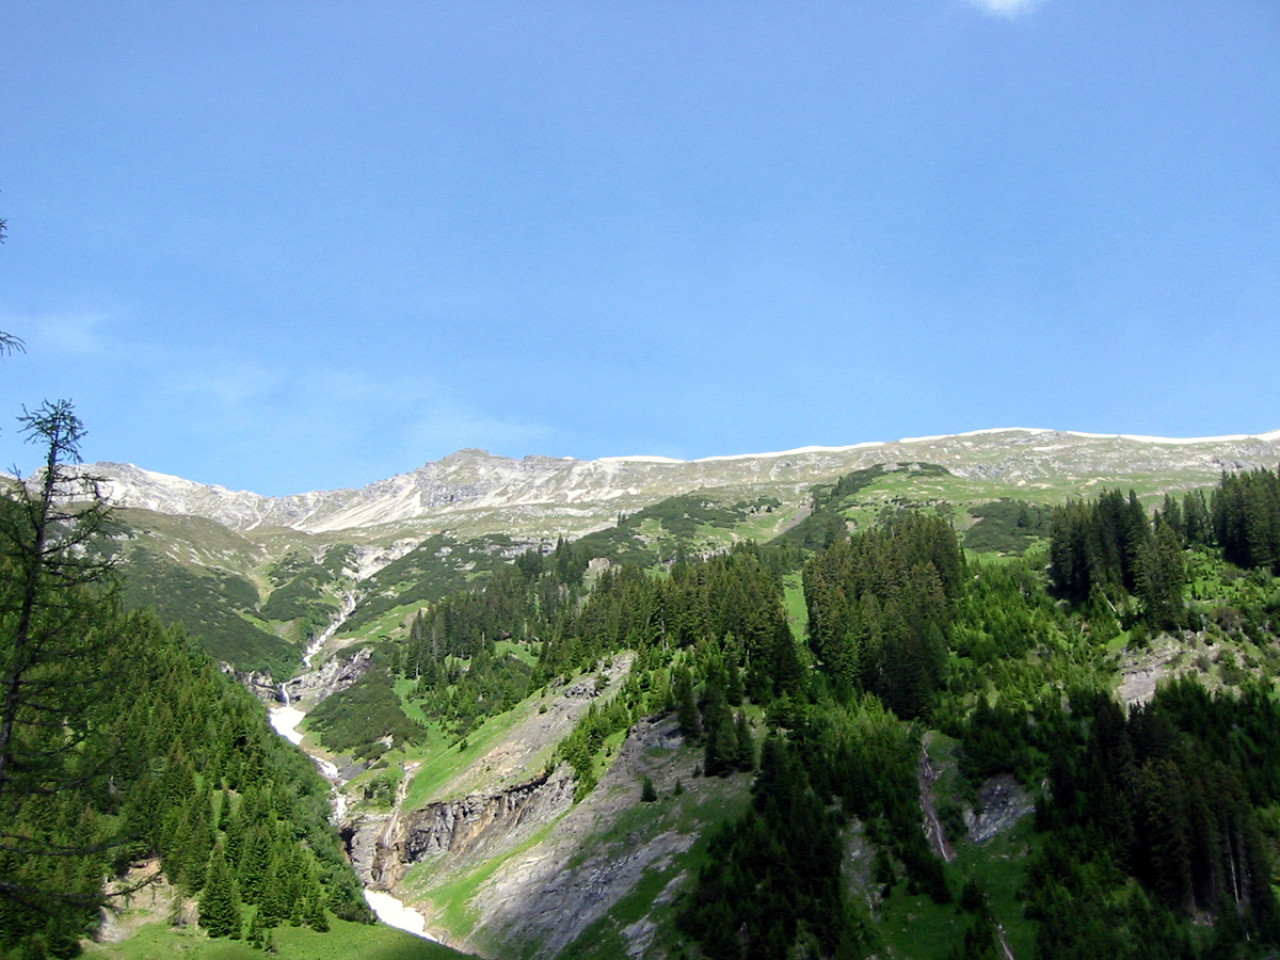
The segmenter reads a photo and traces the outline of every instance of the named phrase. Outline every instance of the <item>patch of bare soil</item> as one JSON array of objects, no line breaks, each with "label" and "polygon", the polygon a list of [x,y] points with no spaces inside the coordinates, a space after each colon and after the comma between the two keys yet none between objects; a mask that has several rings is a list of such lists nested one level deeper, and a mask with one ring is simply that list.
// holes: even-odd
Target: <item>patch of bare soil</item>
[{"label": "patch of bare soil", "polygon": [[94,939],[102,943],[118,943],[130,939],[143,925],[167,920],[173,915],[178,894],[161,872],[159,860],[151,859],[132,867],[123,878],[108,885],[109,901],[102,911],[102,923]]},{"label": "patch of bare soil", "polygon": [[1187,639],[1162,634],[1143,649],[1125,649],[1121,666],[1117,695],[1124,704],[1146,703],[1151,700],[1160,681],[1168,677],[1181,674],[1195,669],[1185,662],[1188,643]]}]

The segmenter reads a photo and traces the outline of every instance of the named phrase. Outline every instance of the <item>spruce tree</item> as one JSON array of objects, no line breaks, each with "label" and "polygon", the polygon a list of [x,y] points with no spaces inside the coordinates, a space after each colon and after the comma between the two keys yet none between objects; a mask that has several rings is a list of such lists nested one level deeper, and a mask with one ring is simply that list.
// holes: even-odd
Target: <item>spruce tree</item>
[{"label": "spruce tree", "polygon": [[646,774],[642,779],[641,802],[654,802],[658,800],[658,795],[656,789],[650,776]]},{"label": "spruce tree", "polygon": [[211,937],[227,937],[239,940],[242,925],[241,907],[235,881],[227,864],[222,846],[220,843],[215,849],[209,868],[204,894],[200,900],[199,913],[199,923]]},{"label": "spruce tree", "polygon": [[735,728],[736,749],[735,758],[735,764],[740,771],[751,772],[755,767],[755,745],[748,721],[744,711],[739,710],[736,715]]},{"label": "spruce tree", "polygon": [[309,908],[306,915],[305,922],[313,930],[320,933],[329,932],[330,926],[324,904],[324,898],[318,886],[313,896],[309,898]]},{"label": "spruce tree", "polygon": [[682,664],[675,669],[673,681],[673,695],[678,716],[680,731],[687,740],[698,740],[702,734],[702,726],[694,695],[693,680],[688,668]]},{"label": "spruce tree", "polygon": [[[12,854],[16,867],[0,871],[0,901],[10,897],[49,915],[55,927],[62,913],[93,916],[102,898],[100,875],[63,869],[67,863],[98,857],[106,847],[128,840],[123,834],[107,835],[104,820],[92,835],[48,828],[47,808],[51,796],[83,805],[91,793],[105,791],[120,748],[112,734],[121,718],[111,696],[119,676],[140,653],[115,592],[111,564],[98,545],[109,513],[93,479],[74,470],[85,430],[67,400],[44,404],[19,418],[27,441],[43,447],[43,470],[28,483],[11,484],[0,502],[0,855]],[[136,822],[123,817],[115,822],[127,829]]]},{"label": "spruce tree", "polygon": [[733,719],[726,702],[722,688],[717,684],[708,684],[708,698],[704,715],[706,738],[704,760],[704,771],[707,776],[728,776],[733,770],[738,756],[738,743],[733,724]]}]

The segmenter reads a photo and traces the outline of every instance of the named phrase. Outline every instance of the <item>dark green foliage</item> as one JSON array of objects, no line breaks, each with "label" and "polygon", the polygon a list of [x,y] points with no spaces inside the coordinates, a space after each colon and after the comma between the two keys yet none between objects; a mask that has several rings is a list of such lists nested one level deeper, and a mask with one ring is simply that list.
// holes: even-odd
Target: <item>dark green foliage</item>
[{"label": "dark green foliage", "polygon": [[415,615],[407,642],[398,654],[398,671],[416,681],[411,697],[418,702],[426,715],[441,722],[457,736],[464,736],[482,718],[511,708],[529,694],[533,670],[518,656],[496,654],[498,640],[533,641],[540,631],[548,630],[572,604],[572,592],[550,572],[531,578],[521,574],[529,565],[500,569],[483,586],[449,596]]},{"label": "dark green foliage", "polygon": [[809,614],[810,642],[823,668],[842,691],[862,689],[875,693],[900,716],[911,718],[926,713],[942,683],[956,597],[960,595],[963,560],[953,531],[944,520],[920,514],[905,514],[886,527],[838,541],[805,565],[803,579]]},{"label": "dark green foliage", "polygon": [[234,874],[252,838],[265,835],[273,861],[284,864],[353,919],[370,916],[328,818],[328,787],[309,760],[269,729],[262,704],[216,669],[205,653],[147,613],[123,613],[94,541],[96,508],[65,510],[47,495],[33,513],[31,499],[0,500],[0,637],[0,674],[10,690],[0,726],[0,952],[27,948],[66,957],[97,924],[104,880],[137,859],[158,856],[166,875],[187,894],[199,893],[203,916],[222,936],[239,934]]},{"label": "dark green foliage", "polygon": [[977,881],[970,879],[965,882],[959,904],[962,911],[968,915],[965,921],[963,941],[950,955],[956,960],[1003,960],[1004,954],[999,941],[999,932],[985,892]]},{"label": "dark green foliage", "polygon": [[[84,430],[68,402],[45,404],[21,418],[27,441],[40,445],[45,456],[42,472],[28,484],[15,484],[0,502],[0,949],[29,933],[40,933],[42,944],[57,954],[95,923],[108,857],[130,841],[130,832],[116,817],[121,804],[108,794],[114,766],[124,752],[115,735],[121,683],[129,677],[129,658],[144,655],[145,647],[136,642],[134,620],[121,611],[110,567],[98,547],[107,513],[92,481],[71,471]],[[73,497],[89,502],[69,506]]]},{"label": "dark green foliage", "polygon": [[1110,601],[1133,595],[1142,601],[1142,614],[1149,625],[1162,629],[1179,627],[1184,619],[1183,593],[1185,577],[1180,536],[1171,522],[1157,522],[1153,527],[1132,490],[1127,500],[1118,490],[1105,492],[1094,502],[1074,501],[1053,510],[1050,575],[1056,595],[1078,605],[1102,597]]},{"label": "dark green foliage", "polygon": [[[1056,747],[1051,782],[1053,800],[1039,811],[1039,824],[1061,838],[1089,836],[1090,845],[1048,846],[1046,853],[1070,864],[1104,861],[1137,877],[1158,903],[1171,913],[1237,917],[1252,936],[1274,944],[1280,936],[1280,918],[1270,884],[1269,853],[1253,809],[1280,800],[1280,780],[1272,751],[1280,748],[1280,705],[1266,695],[1248,690],[1241,698],[1212,697],[1193,680],[1182,680],[1160,689],[1149,707],[1134,707],[1127,718],[1106,695],[1071,698],[1071,724]],[[1051,875],[1088,877],[1088,870],[1047,863],[1033,892],[1033,904],[1056,898]]]},{"label": "dark green foliage", "polygon": [[337,608],[337,604],[326,592],[326,588],[341,577],[345,566],[351,556],[351,547],[337,545],[327,551],[321,561],[317,562],[309,553],[294,553],[283,559],[271,572],[270,577],[274,588],[267,599],[259,608],[260,615],[266,619],[284,621],[305,618],[317,623],[325,623]]},{"label": "dark green foliage", "polygon": [[1146,619],[1151,626],[1162,629],[1173,629],[1181,626],[1185,620],[1183,594],[1186,578],[1182,549],[1175,529],[1170,523],[1156,522],[1152,539],[1146,542],[1139,556],[1139,567],[1137,575],[1136,594],[1142,602]]},{"label": "dark green foliage", "polygon": [[971,508],[969,512],[978,521],[964,533],[964,545],[966,549],[978,552],[996,552],[1008,554],[1021,554],[1033,543],[1049,536],[1051,511],[1047,507],[1018,500],[999,500]]},{"label": "dark green foliage", "polygon": [[352,752],[360,760],[389,736],[394,745],[422,741],[426,731],[407,716],[393,688],[393,678],[386,665],[378,662],[380,658],[375,654],[374,665],[354,684],[339,695],[330,696],[317,705],[308,715],[308,729],[316,734],[330,750],[341,753]]},{"label": "dark green foliage", "polygon": [[483,717],[504,712],[519,703],[529,693],[532,668],[513,654],[498,657],[483,649],[465,663],[448,660],[437,669],[423,674],[414,695],[427,716],[440,719],[457,736],[465,736]]},{"label": "dark green foliage", "polygon": [[669,578],[648,577],[633,566],[604,572],[578,612],[566,610],[550,634],[543,638],[541,659],[532,683],[537,684],[591,663],[610,652],[628,647],[644,652],[656,648],[660,658],[673,648],[691,647],[703,642],[728,643],[727,652],[750,696],[759,703],[799,684],[801,671],[782,605],[782,587],[777,571],[767,564],[767,552],[751,543],[738,545],[731,552],[701,561],[676,564]]},{"label": "dark green foliage", "polygon": [[544,632],[560,613],[572,594],[555,583],[552,575],[544,575],[555,589],[544,589],[542,578],[530,580],[520,575],[516,567],[508,567],[495,573],[481,585],[449,595],[416,614],[402,659],[402,673],[416,677],[449,657],[465,660],[484,652],[492,653],[494,642],[507,639],[525,640]]},{"label": "dark green foliage", "polygon": [[811,493],[811,511],[803,520],[774,540],[771,544],[801,552],[812,552],[824,550],[848,535],[848,524],[842,512],[859,503],[859,494],[883,477],[900,469],[909,470],[914,476],[927,477],[949,476],[950,472],[940,465],[924,463],[912,463],[892,468],[885,464],[878,464],[847,474],[832,484],[821,484],[814,487]]},{"label": "dark green foliage", "polygon": [[123,593],[126,604],[134,608],[152,607],[164,621],[182,624],[210,655],[241,670],[266,672],[279,679],[291,676],[298,662],[299,654],[295,646],[246,620],[244,616],[256,614],[259,597],[255,588],[246,579],[225,571],[198,572],[142,547],[135,547],[129,555]]},{"label": "dark green foliage", "polygon": [[738,754],[738,743],[733,718],[728,707],[723,690],[718,683],[709,683],[706,704],[703,715],[703,722],[705,730],[705,745],[703,769],[706,776],[727,776],[735,770]]},{"label": "dark green foliage", "polygon": [[[697,544],[703,528],[731,529],[746,522],[756,513],[771,511],[779,502],[768,498],[730,503],[719,499],[712,493],[695,493],[671,497],[620,518],[616,526],[586,535],[572,546],[578,556],[602,557],[615,564],[631,564],[643,569],[670,560],[678,554],[682,546]],[[641,528],[651,527],[655,522],[662,532],[655,542],[641,534]]]},{"label": "dark green foliage", "polygon": [[387,565],[363,583],[369,593],[343,627],[346,632],[357,633],[386,612],[402,606],[420,606],[438,601],[449,595],[466,590],[475,578],[509,566],[503,556],[513,547],[510,538],[500,534],[460,542],[446,534],[438,534],[428,539],[404,556]]},{"label": "dark green foliage", "polygon": [[1208,547],[1214,543],[1213,522],[1202,490],[1195,490],[1187,493],[1182,501],[1181,517],[1182,523],[1180,531],[1184,545],[1191,547]]},{"label": "dark green foliage", "polygon": [[673,694],[681,733],[688,740],[699,740],[702,736],[702,724],[695,697],[692,675],[687,667],[683,664],[675,668],[673,675]]},{"label": "dark green foliage", "polygon": [[220,846],[215,850],[209,870],[209,878],[205,892],[200,901],[199,923],[211,937],[227,937],[237,940],[241,934],[242,923],[241,906],[234,879],[227,864],[223,850]]},{"label": "dark green foliage", "polygon": [[711,840],[707,861],[700,870],[697,886],[682,907],[677,921],[690,937],[700,942],[703,954],[710,958],[785,957],[794,949],[813,956],[850,957],[862,955],[862,934],[841,887],[838,824],[819,794],[810,786],[803,766],[785,742],[771,738],[765,742],[751,810],[742,819],[723,828]]},{"label": "dark green foliage", "polygon": [[330,931],[330,925],[322,898],[318,893],[309,900],[305,922],[314,932],[323,933]]},{"label": "dark green foliage", "polygon": [[568,762],[575,773],[575,803],[593,790],[597,782],[594,759],[608,737],[629,728],[638,716],[634,698],[639,691],[634,688],[602,705],[593,702],[570,734],[556,747],[555,760]]},{"label": "dark green foliage", "polygon": [[1047,642],[1053,634],[1070,632],[1067,615],[1044,589],[1043,576],[1024,563],[972,564],[968,582],[956,605],[956,618],[952,633],[952,645],[957,655],[968,660],[976,667],[985,667],[1000,662],[1023,657],[1028,651]]},{"label": "dark green foliage", "polygon": [[1150,522],[1132,490],[1127,501],[1119,490],[1106,491],[1094,502],[1074,501],[1054,510],[1052,520],[1051,557],[1051,577],[1058,595],[1074,602],[1085,601],[1096,588],[1103,591],[1122,590],[1133,593],[1137,585],[1141,552],[1147,547],[1151,535]]},{"label": "dark green foliage", "polygon": [[658,794],[656,789],[650,776],[646,775],[642,779],[641,802],[656,802],[658,799]]},{"label": "dark green foliage", "polygon": [[1263,469],[1237,474],[1224,474],[1212,497],[1212,519],[1214,534],[1226,560],[1246,569],[1260,568],[1280,576],[1280,474]]},{"label": "dark green foliage", "polygon": [[755,769],[755,741],[751,731],[750,724],[744,711],[739,710],[736,715],[734,728],[735,734],[735,747],[734,764],[740,771],[751,772]]}]

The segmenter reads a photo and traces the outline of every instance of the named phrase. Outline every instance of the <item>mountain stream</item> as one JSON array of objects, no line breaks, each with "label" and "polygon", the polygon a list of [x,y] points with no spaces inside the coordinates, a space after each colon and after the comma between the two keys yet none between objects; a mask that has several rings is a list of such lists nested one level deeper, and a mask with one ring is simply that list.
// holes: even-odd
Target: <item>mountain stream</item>
[{"label": "mountain stream", "polygon": [[[269,714],[271,724],[278,733],[308,753],[331,786],[332,822],[336,825],[341,823],[346,813],[346,799],[341,790],[342,780],[339,770],[331,761],[310,751],[303,744],[304,735],[298,728],[307,712],[291,704],[282,684],[279,692],[284,702],[271,708]],[[370,907],[382,922],[428,940],[436,940],[425,929],[425,918],[389,893],[365,888],[364,896]],[[344,599],[343,611],[307,648],[304,658],[304,665],[310,669],[312,658],[336,632],[355,607],[354,597],[349,592]]]},{"label": "mountain stream", "polygon": [[[296,707],[281,705],[270,710],[270,722],[278,733],[308,753],[331,785],[332,820],[335,824],[340,823],[346,812],[346,800],[340,789],[342,781],[338,770],[334,764],[325,758],[311,753],[302,744],[304,734],[296,728],[306,714]],[[425,930],[425,918],[389,893],[365,888],[364,893],[365,899],[382,922],[428,940],[436,940]]]}]

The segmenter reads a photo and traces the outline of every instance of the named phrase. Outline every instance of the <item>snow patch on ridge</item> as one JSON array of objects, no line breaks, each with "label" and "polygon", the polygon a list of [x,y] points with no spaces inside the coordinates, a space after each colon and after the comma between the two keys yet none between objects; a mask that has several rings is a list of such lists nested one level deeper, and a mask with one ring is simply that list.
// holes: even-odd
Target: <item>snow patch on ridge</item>
[{"label": "snow patch on ridge", "polygon": [[[93,464],[83,470],[104,475],[103,492],[114,502],[167,514],[205,517],[241,531],[270,526],[317,533],[431,520],[438,530],[490,510],[511,511],[522,516],[549,514],[578,516],[574,511],[610,511],[614,504],[630,504],[712,486],[803,482],[870,465],[873,460],[928,459],[964,471],[966,459],[978,453],[997,462],[983,464],[984,474],[1022,482],[1052,468],[1045,455],[1080,458],[1092,468],[1123,469],[1134,457],[1171,467],[1170,458],[1198,472],[1218,469],[1209,454],[1231,463],[1254,466],[1275,462],[1276,454],[1263,446],[1280,443],[1280,429],[1266,434],[1180,439],[1014,427],[977,430],[953,435],[907,438],[894,442],[872,441],[842,446],[808,446],[770,453],[712,456],[689,461],[657,456],[608,457],[590,461],[533,457],[516,460],[474,450],[461,452],[362,488],[271,497],[202,484],[124,464]],[[1030,451],[1025,436],[1040,444]]]},{"label": "snow patch on ridge", "polygon": [[1255,435],[1243,434],[1193,438],[1172,438],[1125,434],[1101,434],[1072,431],[1065,431],[1068,435],[1091,439],[1119,439],[1137,442],[1170,445],[1190,445],[1210,443],[1224,443],[1257,440],[1268,442],[1275,442],[1280,439],[1280,430]]}]

